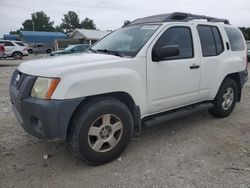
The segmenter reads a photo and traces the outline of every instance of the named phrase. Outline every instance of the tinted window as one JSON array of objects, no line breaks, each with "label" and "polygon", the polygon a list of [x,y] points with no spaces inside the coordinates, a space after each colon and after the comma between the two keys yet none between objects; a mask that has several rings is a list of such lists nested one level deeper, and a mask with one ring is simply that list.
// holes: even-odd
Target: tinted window
[{"label": "tinted window", "polygon": [[7,46],[13,46],[15,45],[10,42],[4,42],[4,45]]},{"label": "tinted window", "polygon": [[215,43],[212,31],[210,27],[211,26],[199,26],[197,27],[200,39],[202,49],[202,53],[204,57],[211,56],[215,56],[217,54],[216,49]]},{"label": "tinted window", "polygon": [[240,31],[234,28],[228,28],[226,27],[225,29],[228,36],[232,52],[233,51],[240,51],[245,50],[245,42],[240,33]]},{"label": "tinted window", "polygon": [[193,58],[193,47],[192,36],[190,28],[186,27],[173,27],[164,32],[163,34],[159,39],[155,45],[153,51],[153,52],[160,48],[164,46],[173,45],[178,45],[179,47],[180,53],[181,54],[173,59]]},{"label": "tinted window", "polygon": [[19,42],[14,42],[18,45],[21,46],[25,46],[23,43]]},{"label": "tinted window", "polygon": [[202,50],[203,57],[214,56],[216,56],[222,53],[224,50],[223,42],[219,31],[217,27],[213,26],[198,25],[197,28],[199,34]]},{"label": "tinted window", "polygon": [[215,42],[217,55],[218,55],[224,51],[224,47],[223,43],[222,38],[219,31],[217,27],[211,27],[212,29],[213,34]]}]

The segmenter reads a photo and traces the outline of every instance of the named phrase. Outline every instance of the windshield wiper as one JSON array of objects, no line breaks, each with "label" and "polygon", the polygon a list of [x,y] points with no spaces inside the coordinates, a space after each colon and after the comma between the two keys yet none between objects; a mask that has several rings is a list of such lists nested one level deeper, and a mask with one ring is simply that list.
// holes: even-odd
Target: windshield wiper
[{"label": "windshield wiper", "polygon": [[[98,52],[102,52],[113,55],[121,57],[123,57],[123,55],[117,51],[115,51],[104,49],[99,49],[95,50]],[[93,50],[93,49],[92,48],[92,50]]]},{"label": "windshield wiper", "polygon": [[91,48],[89,48],[88,51],[90,51],[94,53],[97,53],[97,51]]}]

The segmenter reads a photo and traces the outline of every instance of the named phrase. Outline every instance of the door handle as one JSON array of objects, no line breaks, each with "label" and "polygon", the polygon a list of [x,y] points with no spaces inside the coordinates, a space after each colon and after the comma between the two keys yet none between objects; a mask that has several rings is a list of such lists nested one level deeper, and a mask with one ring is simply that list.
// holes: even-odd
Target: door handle
[{"label": "door handle", "polygon": [[199,69],[200,67],[200,65],[194,64],[193,63],[190,67],[190,69]]}]

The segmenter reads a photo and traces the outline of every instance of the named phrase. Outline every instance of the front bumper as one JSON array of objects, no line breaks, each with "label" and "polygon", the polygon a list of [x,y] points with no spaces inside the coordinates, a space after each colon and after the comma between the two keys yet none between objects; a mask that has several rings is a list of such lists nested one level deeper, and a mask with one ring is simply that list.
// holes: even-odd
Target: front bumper
[{"label": "front bumper", "polygon": [[31,89],[37,77],[26,75],[21,73],[21,75],[18,84],[15,79],[19,71],[15,71],[13,74],[10,85],[10,98],[13,105],[13,110],[18,121],[21,124],[25,131],[37,137],[55,140],[65,140],[66,138],[68,126],[71,118],[74,112],[78,105],[82,102],[83,98],[72,99],[64,100],[45,100],[34,98],[29,96]]}]

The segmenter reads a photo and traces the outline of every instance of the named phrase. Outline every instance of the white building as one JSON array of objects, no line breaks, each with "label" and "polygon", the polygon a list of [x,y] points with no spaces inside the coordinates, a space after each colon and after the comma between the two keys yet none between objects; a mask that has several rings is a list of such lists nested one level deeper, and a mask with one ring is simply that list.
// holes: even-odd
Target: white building
[{"label": "white building", "polygon": [[86,44],[90,44],[90,45],[94,43],[98,40],[102,38],[111,32],[107,31],[94,30],[84,29],[75,29],[70,37],[70,39],[78,40],[82,43]]}]

